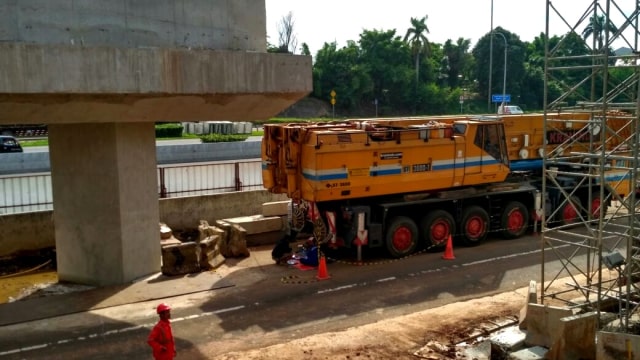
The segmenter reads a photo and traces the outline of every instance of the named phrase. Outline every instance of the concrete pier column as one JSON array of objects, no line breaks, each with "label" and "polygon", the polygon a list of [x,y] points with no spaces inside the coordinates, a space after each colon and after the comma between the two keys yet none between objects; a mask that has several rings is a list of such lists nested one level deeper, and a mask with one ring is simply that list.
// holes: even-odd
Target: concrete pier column
[{"label": "concrete pier column", "polygon": [[98,286],[121,284],[160,270],[159,212],[154,122],[141,123],[109,123],[49,124],[50,159],[52,171],[52,187],[54,203],[54,220],[59,280]]}]

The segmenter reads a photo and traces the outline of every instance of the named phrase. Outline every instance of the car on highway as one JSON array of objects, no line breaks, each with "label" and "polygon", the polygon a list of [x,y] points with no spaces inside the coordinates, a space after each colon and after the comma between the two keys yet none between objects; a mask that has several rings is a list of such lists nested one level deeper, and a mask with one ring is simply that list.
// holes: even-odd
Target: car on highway
[{"label": "car on highway", "polygon": [[498,114],[522,114],[524,113],[522,109],[518,106],[514,105],[507,105],[505,106],[500,106],[498,109]]},{"label": "car on highway", "polygon": [[6,153],[23,152],[23,149],[19,142],[15,137],[7,135],[0,135],[0,153]]}]

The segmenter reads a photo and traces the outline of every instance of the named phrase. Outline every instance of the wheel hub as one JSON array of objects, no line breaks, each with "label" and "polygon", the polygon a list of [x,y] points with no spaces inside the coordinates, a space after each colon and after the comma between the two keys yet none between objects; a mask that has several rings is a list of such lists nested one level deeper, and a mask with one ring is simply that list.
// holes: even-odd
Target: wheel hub
[{"label": "wheel hub", "polygon": [[411,246],[412,242],[411,235],[411,231],[406,227],[400,227],[394,232],[393,241],[393,245],[396,249],[400,251],[404,251],[408,250]]}]

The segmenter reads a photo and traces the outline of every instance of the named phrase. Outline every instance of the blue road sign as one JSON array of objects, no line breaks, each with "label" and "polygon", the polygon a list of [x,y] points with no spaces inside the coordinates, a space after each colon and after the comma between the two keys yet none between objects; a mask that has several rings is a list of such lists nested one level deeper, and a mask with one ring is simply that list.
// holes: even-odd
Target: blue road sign
[{"label": "blue road sign", "polygon": [[503,95],[501,94],[492,94],[492,102],[496,103],[499,102],[510,102],[510,94],[505,94],[504,97],[505,98],[503,101]]}]

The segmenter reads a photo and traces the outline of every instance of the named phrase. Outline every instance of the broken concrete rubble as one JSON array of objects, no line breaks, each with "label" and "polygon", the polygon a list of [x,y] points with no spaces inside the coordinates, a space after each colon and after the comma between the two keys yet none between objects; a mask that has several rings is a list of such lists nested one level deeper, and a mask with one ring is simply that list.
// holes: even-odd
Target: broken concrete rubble
[{"label": "broken concrete rubble", "polygon": [[162,257],[162,263],[161,270],[164,275],[176,275],[192,273],[196,273],[201,271],[200,264],[200,254],[201,250],[197,243],[193,242],[186,242],[186,243],[167,245],[161,247]]},{"label": "broken concrete rubble", "polygon": [[[225,232],[215,227],[211,227],[206,221],[202,221],[198,227],[198,235],[195,241],[182,242],[171,235],[169,238],[161,239],[161,247],[162,263],[161,270],[164,275],[177,275],[200,272],[200,271],[213,269],[224,263],[224,258],[221,253],[220,248],[223,239],[226,239]],[[166,227],[165,233],[171,233],[171,230]]]},{"label": "broken concrete rubble", "polygon": [[221,241],[220,248],[223,256],[228,257],[239,257],[243,256],[245,257],[250,255],[246,241],[246,230],[239,225],[230,223],[223,220],[216,220],[216,226],[226,233]]},{"label": "broken concrete rubble", "polygon": [[[520,315],[526,317],[526,322],[521,319],[517,321],[509,320],[503,321],[492,319],[486,321],[496,327],[492,329],[482,324],[476,325],[476,329],[469,329],[470,336],[456,345],[447,345],[432,341],[414,353],[416,357],[427,359],[476,359],[551,360],[640,360],[640,335],[598,331],[598,325],[603,323],[602,328],[613,328],[611,324],[620,321],[615,314],[595,311],[584,312],[589,306],[580,306],[568,308],[536,304],[537,285],[532,281],[529,287],[529,296]],[[524,322],[526,329],[519,329]],[[640,322],[640,316],[636,319]]]}]

